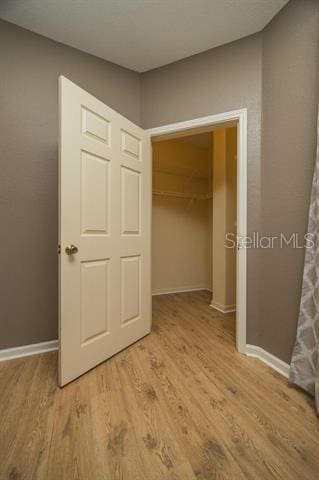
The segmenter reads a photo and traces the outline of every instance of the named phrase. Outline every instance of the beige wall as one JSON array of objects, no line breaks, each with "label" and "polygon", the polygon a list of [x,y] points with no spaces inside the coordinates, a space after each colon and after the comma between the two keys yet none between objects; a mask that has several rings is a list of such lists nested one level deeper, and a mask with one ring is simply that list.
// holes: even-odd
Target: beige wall
[{"label": "beige wall", "polygon": [[[260,229],[260,213],[259,204],[260,200],[261,94],[262,38],[261,34],[256,34],[230,44],[205,52],[146,73],[142,74],[142,125],[147,128],[246,107],[248,111],[248,231],[252,232]],[[248,252],[247,279],[247,319],[248,341],[258,345],[259,337],[259,304],[260,259],[259,252],[252,250]]]},{"label": "beige wall", "polygon": [[[226,212],[226,231],[236,236],[237,230],[237,151],[237,128],[231,128],[226,130],[226,203],[227,207]],[[236,248],[227,249],[226,254],[227,259],[226,264],[226,277],[227,281],[226,296],[226,305],[236,305]]]},{"label": "beige wall", "polygon": [[[315,156],[316,121],[319,87],[319,2],[315,0],[292,0],[263,32],[263,120],[261,184],[261,210],[262,232],[272,235],[281,232],[288,234],[296,232],[302,237],[306,231],[310,192]],[[301,288],[304,254],[303,250],[290,248],[261,250],[262,262],[260,312],[260,328],[259,345],[285,361],[290,361],[291,352],[295,338]]]},{"label": "beige wall", "polygon": [[227,232],[227,210],[226,197],[227,193],[226,172],[226,128],[220,128],[214,132],[213,163],[213,228],[212,233],[213,237],[212,250],[213,251],[212,258],[213,269],[212,284],[213,295],[212,296],[212,303],[222,308],[226,307],[227,278],[226,274],[227,262],[225,244],[225,236]]},{"label": "beige wall", "polygon": [[236,217],[237,211],[236,207],[237,177],[236,161],[237,149],[237,129],[235,128],[221,128],[213,132],[214,141],[213,156],[213,224],[212,235],[213,237],[212,248],[213,253],[212,258],[213,269],[212,286],[213,293],[212,300],[212,304],[222,309],[233,308],[236,304],[236,248],[231,248],[227,249],[225,246],[227,233],[236,234]]},{"label": "beige wall", "polygon": [[[153,195],[152,241],[152,291],[157,293],[184,289],[201,288],[211,288],[211,233],[209,219],[209,202],[202,200],[195,201],[189,206],[190,199],[173,198]],[[209,188],[209,165],[208,150],[188,143],[183,140],[172,140],[153,143],[153,188],[157,190],[184,193],[207,193]]]},{"label": "beige wall", "polygon": [[58,202],[58,76],[63,74],[135,122],[140,123],[140,87],[138,74],[132,72],[76,50],[57,43],[0,20],[0,130],[1,158],[0,181],[1,254],[0,349],[10,347],[56,339],[58,319],[57,252]]}]

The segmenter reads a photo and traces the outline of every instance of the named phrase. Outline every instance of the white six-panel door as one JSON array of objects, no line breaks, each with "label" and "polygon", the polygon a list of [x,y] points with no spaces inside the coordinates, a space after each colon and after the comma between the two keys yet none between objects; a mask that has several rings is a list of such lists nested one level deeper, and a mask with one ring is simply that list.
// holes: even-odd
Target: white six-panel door
[{"label": "white six-panel door", "polygon": [[64,77],[59,78],[60,134],[59,138],[60,158],[60,273],[59,338],[60,342],[59,357],[59,385],[63,386],[90,369],[149,333],[151,326],[150,255],[151,178],[151,148],[149,136],[140,128]]}]

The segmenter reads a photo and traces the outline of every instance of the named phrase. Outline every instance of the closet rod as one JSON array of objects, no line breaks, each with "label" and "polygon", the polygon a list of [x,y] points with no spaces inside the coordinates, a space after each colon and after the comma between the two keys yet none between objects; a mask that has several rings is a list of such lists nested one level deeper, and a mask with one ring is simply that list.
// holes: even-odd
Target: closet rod
[{"label": "closet rod", "polygon": [[156,190],[156,189],[152,191],[153,195],[162,196],[190,199],[197,200],[207,200],[213,198],[213,194],[212,193],[202,194],[196,194],[177,192],[173,192],[162,190]]},{"label": "closet rod", "polygon": [[201,180],[206,179],[211,175],[211,171],[209,171],[202,169],[195,169],[190,171],[190,169],[188,168],[183,168],[179,167],[179,170],[177,167],[176,171],[169,170],[163,169],[153,169],[153,174],[163,174],[175,176],[179,176],[187,178],[195,178]]},{"label": "closet rod", "polygon": [[193,194],[190,194],[178,192],[173,192],[162,190],[156,190],[156,189],[152,191],[153,195],[164,196],[174,197],[179,198],[192,198],[197,195]]}]

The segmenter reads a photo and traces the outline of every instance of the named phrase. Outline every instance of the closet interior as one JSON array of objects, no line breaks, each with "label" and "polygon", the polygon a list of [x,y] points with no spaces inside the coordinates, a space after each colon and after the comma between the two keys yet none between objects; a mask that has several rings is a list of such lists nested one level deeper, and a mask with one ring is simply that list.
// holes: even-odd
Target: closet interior
[{"label": "closet interior", "polygon": [[224,313],[235,311],[236,307],[236,248],[226,248],[232,245],[230,240],[236,236],[237,194],[237,126],[235,122],[217,126],[155,137],[152,144],[153,160],[152,256],[152,291],[154,295],[201,290],[211,291],[211,306]]}]

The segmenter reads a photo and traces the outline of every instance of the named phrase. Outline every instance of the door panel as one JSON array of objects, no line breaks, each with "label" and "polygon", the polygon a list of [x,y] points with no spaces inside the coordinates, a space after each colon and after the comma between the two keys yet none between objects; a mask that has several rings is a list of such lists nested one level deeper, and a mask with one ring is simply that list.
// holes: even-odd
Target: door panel
[{"label": "door panel", "polygon": [[141,139],[135,136],[124,130],[121,130],[121,151],[127,155],[132,157],[138,160],[140,160],[141,150]]},{"label": "door panel", "polygon": [[[62,386],[131,344],[149,332],[151,324],[150,253],[151,177],[151,161],[150,138],[143,130],[65,78],[60,76],[59,83],[60,113],[60,238],[61,252],[59,266],[60,271],[59,278],[59,337],[60,341],[59,362],[59,384]],[[70,255],[66,255],[65,248],[72,245],[76,246],[78,250]]]},{"label": "door panel", "polygon": [[101,141],[109,146],[110,138],[110,121],[89,110],[82,106],[82,133],[92,137],[94,139]]},{"label": "door panel", "polygon": [[99,157],[87,152],[82,152],[81,179],[81,227],[82,234],[89,234],[94,235],[98,234],[107,235],[109,232],[109,213],[110,201],[109,197],[110,189],[109,181],[110,177],[109,166],[109,161],[104,158]]},{"label": "door panel", "polygon": [[140,319],[141,311],[141,281],[140,256],[132,256],[121,258],[121,322],[124,326],[127,322],[132,322]]},{"label": "door panel", "polygon": [[110,298],[109,287],[109,259],[95,261],[81,262],[81,346],[88,342],[96,339],[108,333],[109,311]]},{"label": "door panel", "polygon": [[122,196],[121,201],[122,205],[121,212],[121,231],[122,235],[139,235],[140,233],[141,201],[140,172],[135,171],[122,166],[121,169],[121,190]]}]

